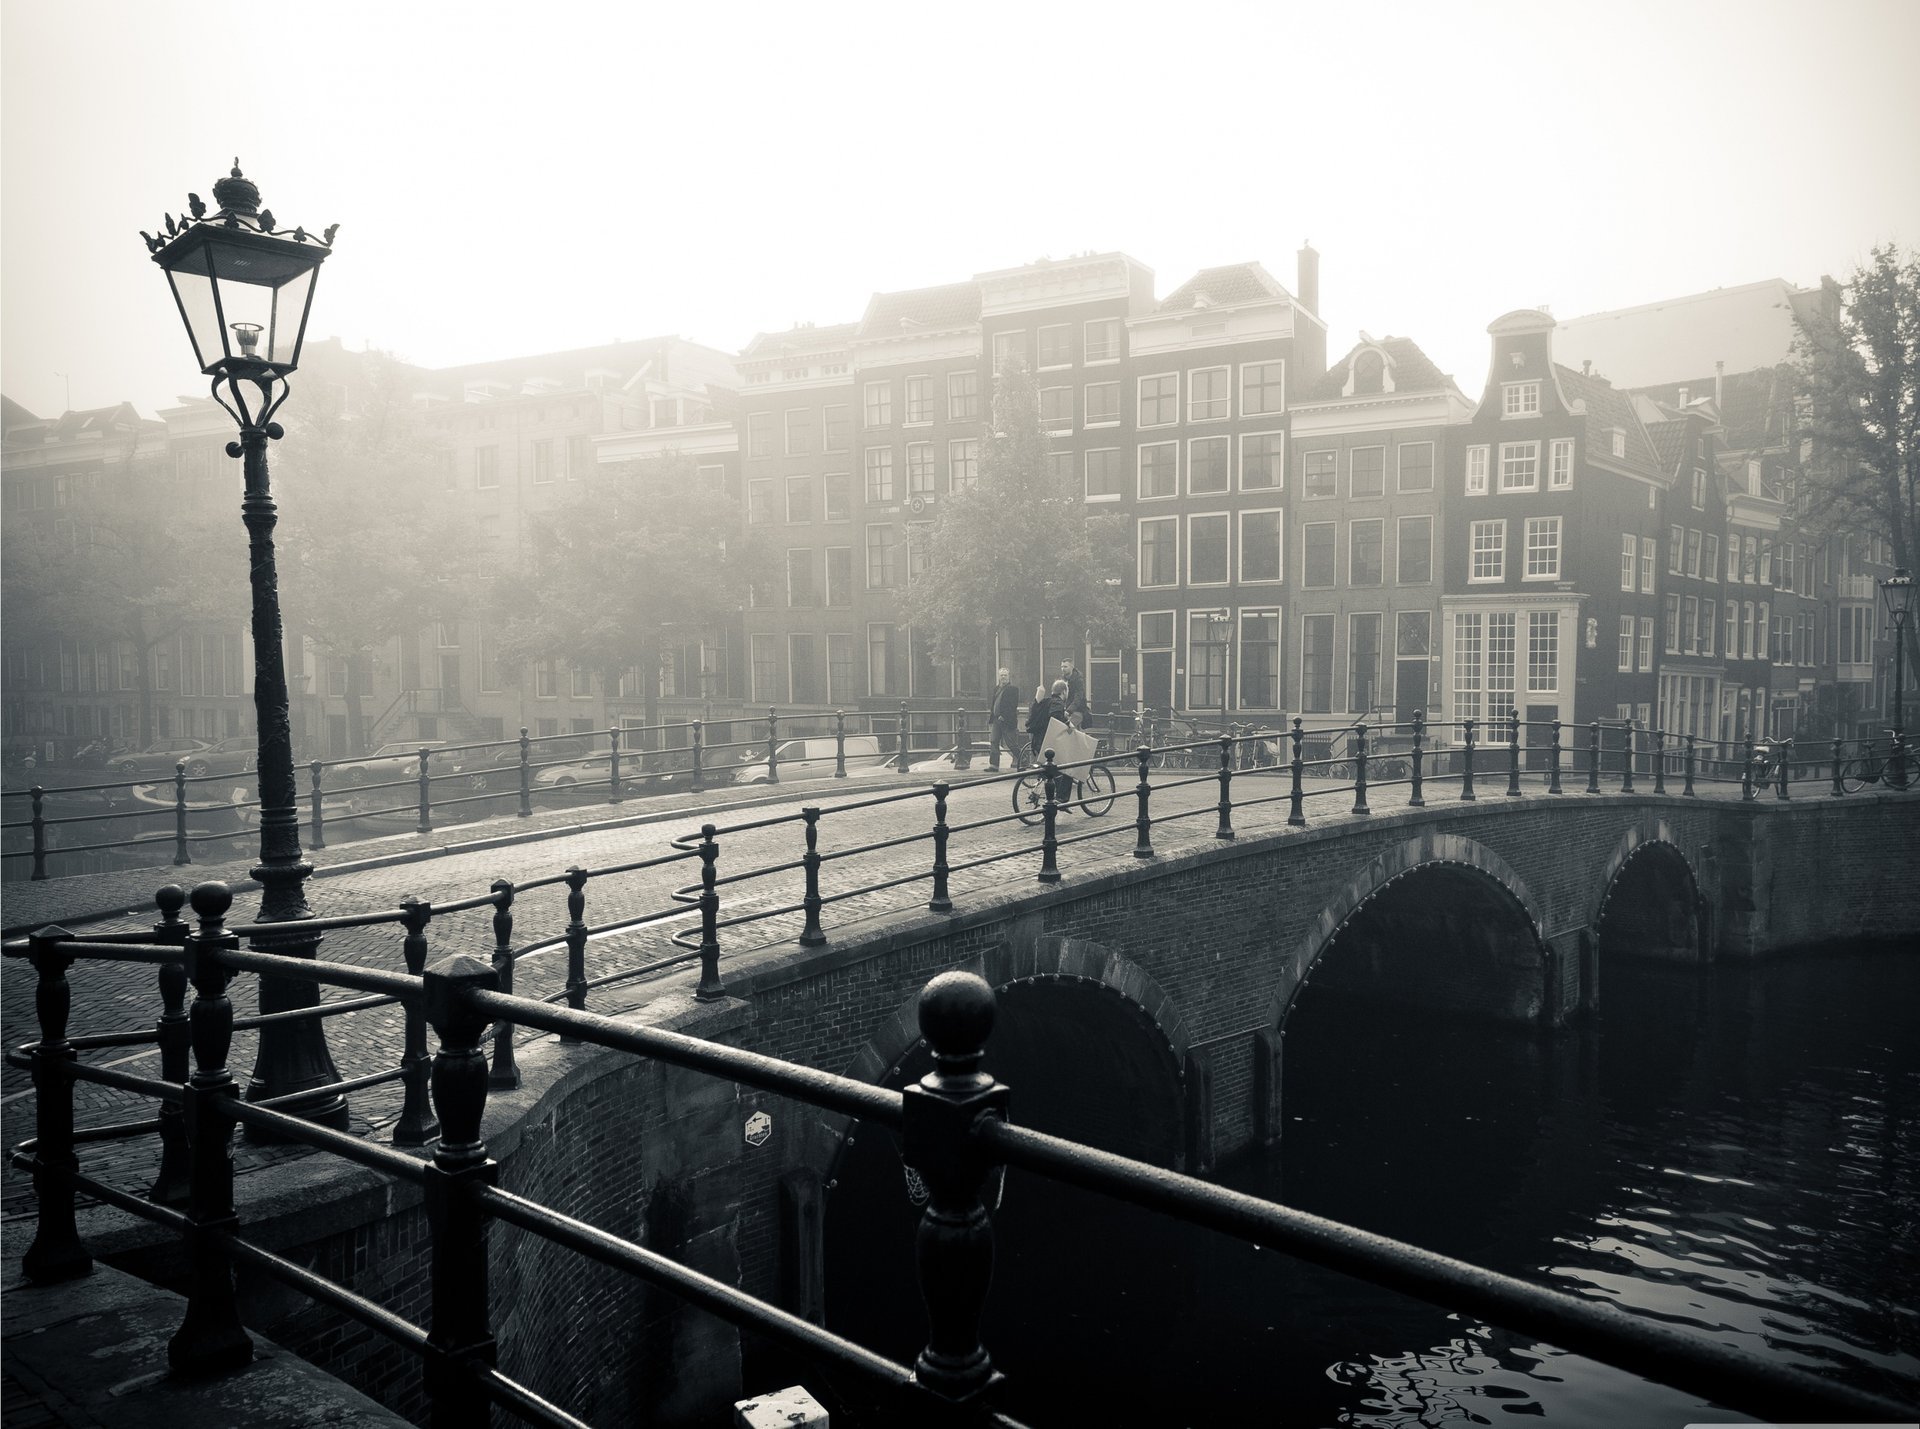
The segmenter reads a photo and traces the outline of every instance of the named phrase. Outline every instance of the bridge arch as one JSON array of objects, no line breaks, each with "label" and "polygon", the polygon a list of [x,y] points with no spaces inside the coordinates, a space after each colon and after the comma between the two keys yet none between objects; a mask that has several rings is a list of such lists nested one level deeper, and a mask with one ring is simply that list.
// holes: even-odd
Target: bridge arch
[{"label": "bridge arch", "polygon": [[1639,822],[1623,833],[1611,852],[1600,879],[1588,924],[1595,945],[1601,958],[1629,953],[1688,961],[1705,960],[1711,946],[1708,908],[1695,870],[1665,818]]},{"label": "bridge arch", "polygon": [[[1550,957],[1541,907],[1523,878],[1497,853],[1470,837],[1427,830],[1383,852],[1355,873],[1320,913],[1297,946],[1269,1008],[1268,1025],[1279,1029],[1329,951],[1342,942],[1369,946],[1398,965],[1399,982],[1389,975],[1384,992],[1413,1002],[1439,995],[1459,1010],[1484,1012],[1507,1020],[1533,1020],[1547,1010],[1546,978]],[[1436,966],[1433,956],[1451,950],[1451,967]],[[1382,943],[1418,951],[1397,958]]]}]

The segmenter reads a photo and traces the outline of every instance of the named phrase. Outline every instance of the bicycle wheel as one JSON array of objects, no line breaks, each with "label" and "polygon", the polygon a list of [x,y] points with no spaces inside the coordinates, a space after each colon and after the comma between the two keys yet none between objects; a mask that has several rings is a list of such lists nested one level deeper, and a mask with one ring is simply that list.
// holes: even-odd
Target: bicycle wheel
[{"label": "bicycle wheel", "polygon": [[1881,771],[1873,767],[1871,761],[1865,758],[1855,758],[1846,762],[1842,767],[1840,779],[1846,793],[1856,793],[1877,782]]},{"label": "bicycle wheel", "polygon": [[1039,771],[1029,770],[1012,784],[1012,805],[1021,822],[1029,826],[1041,823],[1044,817],[1043,811],[1046,799],[1046,780]]},{"label": "bicycle wheel", "polygon": [[1116,796],[1116,781],[1106,765],[1096,764],[1089,768],[1080,807],[1088,816],[1099,817],[1109,812]]},{"label": "bicycle wheel", "polygon": [[1889,760],[1884,771],[1884,780],[1890,788],[1911,789],[1920,781],[1920,753],[1909,749],[1900,761]]}]

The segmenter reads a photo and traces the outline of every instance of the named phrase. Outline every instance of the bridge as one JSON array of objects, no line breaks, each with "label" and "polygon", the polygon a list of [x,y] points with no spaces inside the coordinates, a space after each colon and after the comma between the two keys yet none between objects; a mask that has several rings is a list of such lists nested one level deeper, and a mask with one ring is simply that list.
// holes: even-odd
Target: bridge
[{"label": "bridge", "polygon": [[[1245,771],[1230,747],[1217,768],[1176,769],[1142,758],[1105,819],[1046,798],[1033,827],[1005,813],[1009,781],[851,791],[740,810],[730,823],[631,825],[390,865],[315,886],[332,922],[321,956],[333,963],[395,969],[400,895],[415,894],[405,964],[416,975],[430,953],[481,952],[519,993],[899,1090],[932,1070],[915,1002],[937,973],[971,970],[998,993],[988,1069],[1016,1091],[1016,1122],[1152,1165],[1205,1174],[1220,1158],[1278,1136],[1284,1103],[1281,1046],[1303,991],[1407,1001],[1438,1016],[1562,1026],[1603,995],[1607,960],[1628,948],[1674,958],[1759,957],[1833,935],[1903,936],[1920,929],[1920,799],[1886,791],[1839,798],[1815,784],[1786,799],[1735,785],[1671,790],[1613,775],[1603,793],[1511,768],[1382,786],[1289,768]],[[493,1041],[484,1138],[505,1186],[820,1321],[837,1292],[830,1240],[874,1203],[907,1204],[915,1193],[893,1133],[783,1092],[704,1077],[505,1023]],[[614,1268],[561,1262],[519,1236],[492,1250],[496,1340],[542,1394],[591,1420],[627,1417],[642,1386],[666,1422],[738,1384],[739,1340],[724,1324],[646,1299],[643,1363],[674,1366],[670,1391],[604,1375],[633,1288]],[[365,1173],[265,1146],[241,1155],[248,1236],[405,1315],[426,1305],[427,1208],[416,1186],[369,1187]],[[394,1005],[334,1020],[328,1037],[354,1100],[354,1130],[405,1145],[427,1113],[423,1058],[394,1059],[409,1019]],[[406,1413],[422,1408],[402,1352],[242,1278],[243,1318]],[[89,1033],[154,1017],[151,972],[95,963],[73,973],[76,1028]],[[81,1217],[98,1254],[160,1278],[179,1274],[177,1246],[102,1210]],[[128,1115],[111,1090],[87,1086],[81,1122]],[[117,1167],[129,1192],[154,1176],[150,1151]],[[23,981],[8,978],[10,1018]]]}]

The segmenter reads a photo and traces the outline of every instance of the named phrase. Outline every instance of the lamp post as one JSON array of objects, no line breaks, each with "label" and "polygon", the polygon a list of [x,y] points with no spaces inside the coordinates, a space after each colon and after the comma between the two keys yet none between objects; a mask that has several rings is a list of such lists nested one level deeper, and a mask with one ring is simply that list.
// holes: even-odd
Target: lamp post
[{"label": "lamp post", "polygon": [[[189,195],[189,215],[167,215],[164,235],[143,235],[153,259],[165,272],[202,372],[210,378],[213,398],[236,420],[240,440],[227,444],[227,455],[243,459],[244,489],[241,512],[249,537],[260,809],[260,863],[251,873],[264,889],[258,920],[262,924],[309,919],[304,886],[313,866],[302,858],[273,532],[277,517],[269,482],[267,443],[284,435],[273,416],[289,394],[288,379],[298,366],[315,281],[339,225],[315,236],[302,228],[281,231],[236,162],[230,173],[212,186],[217,211],[209,216],[199,195]],[[246,1098],[250,1101],[314,1092],[279,1108],[336,1129],[346,1127],[348,1111],[344,1096],[327,1088],[339,1079],[318,1017],[266,1023]],[[263,1014],[316,1006],[317,984],[263,976],[258,997]],[[310,932],[277,937],[263,933],[252,938],[256,951],[312,959],[321,939]]]},{"label": "lamp post", "polygon": [[1906,622],[1912,607],[1914,588],[1913,578],[1905,567],[1900,567],[1892,576],[1881,581],[1882,597],[1892,623],[1895,652],[1895,674],[1892,709],[1894,737],[1893,770],[1896,781],[1904,788],[1905,780],[1904,702],[1904,646]]},{"label": "lamp post", "polygon": [[1229,697],[1231,678],[1231,635],[1233,620],[1231,613],[1224,611],[1209,611],[1206,616],[1211,643],[1218,644],[1223,650],[1222,684],[1220,701],[1222,733],[1228,732]]}]

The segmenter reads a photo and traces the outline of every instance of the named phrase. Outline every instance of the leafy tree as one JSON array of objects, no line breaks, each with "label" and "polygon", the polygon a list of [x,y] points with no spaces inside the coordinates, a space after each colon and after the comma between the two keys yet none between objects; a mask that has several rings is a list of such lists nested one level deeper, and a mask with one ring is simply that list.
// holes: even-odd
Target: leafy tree
[{"label": "leafy tree", "polygon": [[744,535],[738,503],[700,484],[690,461],[672,456],[633,465],[593,484],[571,501],[534,518],[524,560],[517,570],[497,584],[493,605],[502,622],[498,655],[503,670],[516,672],[541,659],[557,657],[597,673],[609,693],[628,669],[640,670],[647,725],[658,724],[658,668],[669,641],[710,630],[747,602],[751,588],[769,576],[769,557],[761,543]]},{"label": "leafy tree", "polygon": [[977,483],[945,499],[926,541],[929,560],[905,592],[904,615],[943,658],[965,658],[995,634],[1033,630],[1038,622],[1057,623],[1109,645],[1131,645],[1121,585],[1127,562],[1126,523],[1114,514],[1088,517],[1077,481],[1071,473],[1055,474],[1049,459],[1049,440],[1039,418],[1036,388],[1028,371],[1018,361],[1005,364],[996,381],[991,428],[983,437]]},{"label": "leafy tree", "polygon": [[[1902,254],[1895,244],[1874,247],[1870,262],[1852,274],[1835,309],[1803,322],[1795,363],[1804,433],[1827,459],[1824,471],[1813,472],[1809,522],[1828,529],[1886,532],[1893,542],[1896,566],[1920,570],[1920,254]],[[1909,667],[1920,668],[1920,622],[1908,621]]]},{"label": "leafy tree", "polygon": [[329,656],[346,660],[349,725],[355,751],[365,753],[362,702],[371,654],[397,637],[410,637],[430,621],[455,617],[470,602],[480,557],[476,526],[434,499],[442,484],[442,447],[412,409],[410,370],[388,356],[369,357],[360,382],[340,408],[289,406],[288,436],[271,449],[274,495],[281,512],[276,542],[286,620]]}]

